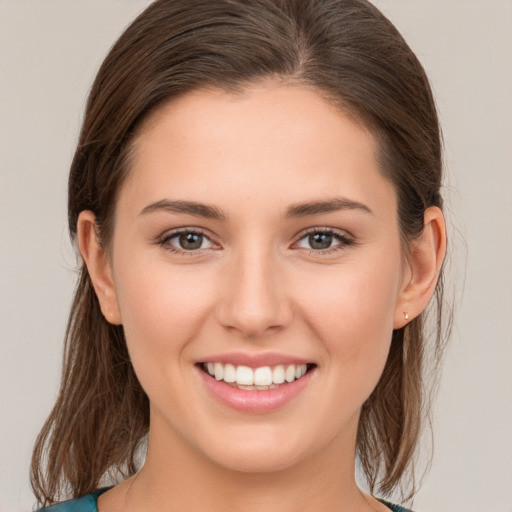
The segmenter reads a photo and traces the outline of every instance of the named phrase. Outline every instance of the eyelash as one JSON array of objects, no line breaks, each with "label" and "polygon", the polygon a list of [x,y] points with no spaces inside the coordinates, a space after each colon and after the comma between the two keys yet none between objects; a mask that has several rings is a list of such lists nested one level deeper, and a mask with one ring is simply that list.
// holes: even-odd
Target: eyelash
[{"label": "eyelash", "polygon": [[[330,228],[311,228],[302,233],[297,243],[311,235],[318,234],[324,234],[331,235],[339,244],[325,249],[309,249],[309,256],[326,256],[332,253],[343,250],[347,247],[355,244],[355,240],[351,238],[344,233]],[[170,244],[170,240],[177,237],[182,234],[193,234],[202,236],[211,242],[210,237],[202,230],[198,228],[182,228],[166,234],[157,241],[158,245],[173,253],[181,255],[190,255],[198,256],[203,254],[204,250],[200,249],[192,250],[179,249]]]},{"label": "eyelash", "polygon": [[331,228],[311,228],[302,233],[299,239],[299,241],[313,234],[323,234],[332,235],[333,239],[337,241],[339,244],[328,248],[319,250],[309,249],[309,256],[326,256],[333,253],[344,250],[348,247],[355,244],[355,240],[347,235],[346,233],[340,232]]}]

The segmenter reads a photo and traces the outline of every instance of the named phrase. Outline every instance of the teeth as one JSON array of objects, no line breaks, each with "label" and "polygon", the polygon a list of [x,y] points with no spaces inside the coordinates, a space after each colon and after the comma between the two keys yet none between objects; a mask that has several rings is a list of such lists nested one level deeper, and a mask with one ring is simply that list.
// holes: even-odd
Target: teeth
[{"label": "teeth", "polygon": [[282,365],[278,365],[273,369],[272,374],[272,382],[276,384],[280,384],[284,383],[285,379],[285,370],[283,366]]},{"label": "teeth", "polygon": [[261,367],[254,370],[254,384],[260,386],[267,386],[273,384],[272,375],[272,370],[268,367]]},{"label": "teeth", "polygon": [[306,373],[306,369],[305,365],[301,365],[303,366],[297,366],[295,370],[295,378],[297,379],[301,377]]},{"label": "teeth", "polygon": [[236,371],[235,382],[240,385],[254,385],[254,373],[252,369],[248,367],[244,366],[237,366]]},{"label": "teeth", "polygon": [[296,369],[294,365],[290,365],[286,368],[285,375],[285,380],[288,382],[292,382],[295,380],[296,376]]},{"label": "teeth", "polygon": [[223,380],[226,382],[230,383],[235,382],[236,378],[236,369],[234,365],[230,364],[226,364],[224,367],[224,376]]},{"label": "teeth", "polygon": [[223,380],[224,372],[224,368],[222,364],[220,363],[215,363],[214,366],[214,375],[216,380]]},{"label": "teeth", "polygon": [[291,383],[295,380],[300,378],[307,372],[307,365],[278,365],[272,368],[268,366],[260,367],[255,369],[245,366],[234,366],[233,364],[211,363],[212,362],[203,364],[203,368],[213,377],[217,380],[223,380],[228,383],[236,384],[240,389],[253,390],[263,390],[272,389],[285,382]]}]

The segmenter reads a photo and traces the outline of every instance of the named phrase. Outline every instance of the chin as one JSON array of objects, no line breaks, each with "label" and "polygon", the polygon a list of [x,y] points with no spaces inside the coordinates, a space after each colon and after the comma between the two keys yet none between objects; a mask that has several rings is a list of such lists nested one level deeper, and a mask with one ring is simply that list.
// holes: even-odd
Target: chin
[{"label": "chin", "polygon": [[293,466],[300,461],[296,458],[296,454],[292,452],[288,453],[282,452],[276,453],[272,450],[267,449],[264,453],[261,449],[258,453],[249,452],[245,450],[234,452],[224,452],[214,462],[227,470],[240,473],[253,474],[268,474],[286,470]]},{"label": "chin", "polygon": [[243,473],[271,473],[285,470],[298,463],[302,457],[306,456],[304,447],[288,438],[277,435],[271,436],[259,434],[240,436],[239,439],[227,436],[225,442],[217,442],[214,446],[210,445],[204,452],[207,457],[217,465],[231,471]]}]

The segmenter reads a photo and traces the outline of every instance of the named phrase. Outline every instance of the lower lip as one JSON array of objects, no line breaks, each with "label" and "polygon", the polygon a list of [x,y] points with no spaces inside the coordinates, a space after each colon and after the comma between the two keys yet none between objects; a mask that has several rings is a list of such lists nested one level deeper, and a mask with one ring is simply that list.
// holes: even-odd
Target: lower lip
[{"label": "lower lip", "polygon": [[315,372],[316,367],[312,368],[302,377],[290,383],[283,384],[276,388],[272,389],[259,391],[255,390],[242,390],[234,387],[222,381],[218,381],[197,366],[199,374],[207,388],[216,398],[226,405],[232,408],[243,412],[256,413],[263,413],[273,411],[279,409],[299,395],[309,383],[313,373]]}]

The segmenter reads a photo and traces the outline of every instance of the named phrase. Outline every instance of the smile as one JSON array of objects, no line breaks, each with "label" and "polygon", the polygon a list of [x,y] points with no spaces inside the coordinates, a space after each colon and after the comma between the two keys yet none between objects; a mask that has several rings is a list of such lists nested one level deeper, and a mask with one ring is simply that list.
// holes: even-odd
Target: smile
[{"label": "smile", "polygon": [[264,366],[252,367],[245,365],[236,365],[232,363],[222,363],[214,360],[209,362],[203,362],[196,365],[198,375],[209,395],[213,397],[218,403],[240,412],[261,414],[275,411],[297,400],[303,392],[317,376],[317,365],[312,363],[304,364],[278,364],[274,366]]},{"label": "smile", "polygon": [[291,364],[287,365],[265,366],[254,368],[242,365],[236,366],[230,363],[224,364],[217,362],[202,363],[202,369],[218,381],[223,381],[239,389],[248,390],[257,390],[261,391],[273,389],[284,383],[290,383],[303,377],[312,365],[303,364],[299,365]]}]

